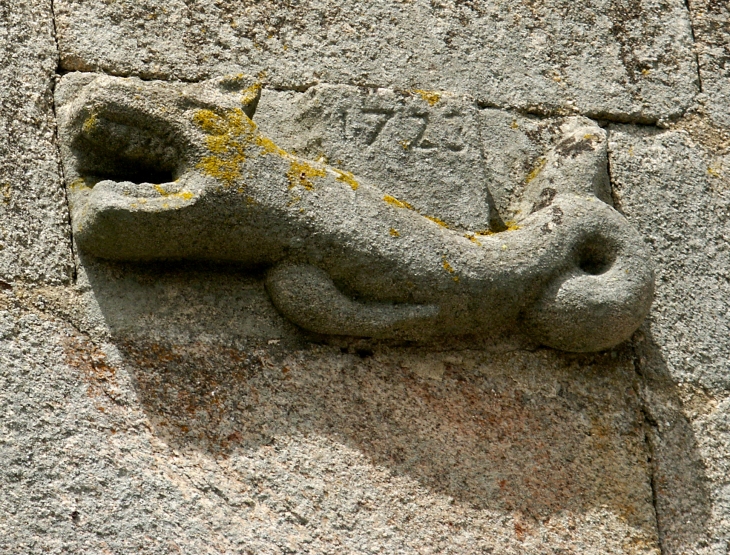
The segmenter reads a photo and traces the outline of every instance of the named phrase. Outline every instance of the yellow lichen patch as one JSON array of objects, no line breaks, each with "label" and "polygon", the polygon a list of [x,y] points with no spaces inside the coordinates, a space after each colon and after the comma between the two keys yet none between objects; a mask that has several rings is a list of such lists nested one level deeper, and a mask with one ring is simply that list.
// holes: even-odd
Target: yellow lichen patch
[{"label": "yellow lichen patch", "polygon": [[437,92],[417,89],[410,91],[417,94],[432,107],[439,102],[441,98],[441,94]]},{"label": "yellow lichen patch", "polygon": [[196,166],[212,177],[230,186],[240,175],[239,165],[245,161],[245,156],[235,156],[229,159],[222,159],[215,156],[206,156]]},{"label": "yellow lichen patch", "polygon": [[452,279],[456,282],[460,281],[459,280],[459,276],[455,275],[455,270],[444,257],[442,264],[444,269],[451,274],[452,274]]},{"label": "yellow lichen patch", "polygon": [[225,134],[228,128],[225,118],[210,110],[201,109],[196,112],[193,118],[193,122],[205,132],[211,135],[221,135]]},{"label": "yellow lichen patch", "polygon": [[475,244],[479,246],[482,246],[482,243],[479,241],[478,240],[475,235],[474,235],[467,234],[463,236],[468,239]]},{"label": "yellow lichen patch", "polygon": [[343,170],[333,169],[337,176],[336,180],[347,184],[354,190],[358,190],[359,184],[352,173]]},{"label": "yellow lichen patch", "polygon": [[399,237],[400,235],[400,234],[396,229],[392,228],[390,228],[389,232],[391,236],[395,237]]},{"label": "yellow lichen patch", "polygon": [[168,192],[163,186],[159,185],[154,185],[154,187],[159,194],[164,197],[169,198],[178,198],[184,200],[189,200],[193,198],[194,194],[189,191]]},{"label": "yellow lichen patch", "polygon": [[513,120],[510,126],[511,129],[519,129],[519,124],[518,126],[517,120]]},{"label": "yellow lichen patch", "polygon": [[282,149],[277,145],[270,139],[262,135],[257,134],[255,141],[257,145],[261,147],[264,154],[273,154],[281,156],[286,156],[290,155],[286,151]]},{"label": "yellow lichen patch", "polygon": [[10,183],[3,183],[0,187],[0,192],[2,195],[2,200],[3,204],[7,204],[10,202],[12,189]]},{"label": "yellow lichen patch", "polygon": [[222,116],[210,110],[198,110],[193,117],[193,122],[207,134],[206,144],[212,155],[203,157],[197,165],[202,171],[227,185],[231,185],[234,181],[240,177],[240,166],[246,159],[246,149],[251,143],[256,135],[256,124],[239,108],[226,111]]},{"label": "yellow lichen patch", "polygon": [[525,183],[528,184],[538,176],[543,169],[546,164],[547,160],[545,158],[541,158],[536,165],[526,177],[525,179]]},{"label": "yellow lichen patch", "polygon": [[401,140],[401,145],[404,150],[408,150],[410,148],[411,142],[410,140],[403,140],[402,142]]},{"label": "yellow lichen patch", "polygon": [[90,190],[91,188],[87,185],[85,180],[82,178],[78,178],[72,182],[69,186],[70,189],[76,191],[86,190]]},{"label": "yellow lichen patch", "polygon": [[715,177],[721,177],[721,172],[719,169],[711,167],[707,167],[707,172],[710,176]]},{"label": "yellow lichen patch", "polygon": [[258,82],[245,89],[242,93],[241,97],[241,101],[242,105],[247,106],[254,102],[259,96],[262,87],[261,83]]},{"label": "yellow lichen patch", "polygon": [[394,197],[389,195],[384,195],[383,200],[387,203],[399,208],[403,208],[413,210],[415,209],[407,202],[401,201]]},{"label": "yellow lichen patch", "polygon": [[586,140],[588,140],[592,141],[598,138],[593,134],[588,133],[590,134],[585,134],[583,138]]},{"label": "yellow lichen patch", "polygon": [[91,114],[84,122],[82,126],[82,131],[87,134],[93,131],[96,126],[97,126],[98,122],[98,116],[95,114]]},{"label": "yellow lichen patch", "polygon": [[224,135],[215,135],[207,137],[206,141],[208,149],[215,154],[225,154],[228,150],[228,145],[229,139]]},{"label": "yellow lichen patch", "polygon": [[512,221],[508,221],[504,223],[506,227],[503,231],[497,232],[491,230],[487,230],[481,231],[475,233],[476,236],[489,236],[508,231],[512,231],[519,230],[520,226],[516,222]]},{"label": "yellow lichen patch", "polygon": [[290,184],[290,189],[300,185],[308,190],[314,190],[314,185],[311,179],[326,177],[326,171],[320,168],[316,168],[303,161],[294,160],[291,163],[289,171],[286,174]]},{"label": "yellow lichen patch", "polygon": [[446,223],[438,218],[426,215],[424,217],[440,226],[448,229],[450,227]]}]

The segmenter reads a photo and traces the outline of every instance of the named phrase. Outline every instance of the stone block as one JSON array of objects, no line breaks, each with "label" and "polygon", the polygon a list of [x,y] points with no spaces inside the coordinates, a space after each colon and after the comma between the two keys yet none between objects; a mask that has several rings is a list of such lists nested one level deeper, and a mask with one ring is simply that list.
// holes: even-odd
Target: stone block
[{"label": "stone block", "polygon": [[727,130],[730,126],[730,6],[725,2],[717,0],[688,0],[696,44],[705,109],[710,118],[718,125],[725,130],[726,140],[729,134]]},{"label": "stone block", "polygon": [[511,553],[541,554],[553,549],[591,554],[659,555],[637,382],[629,350],[592,355],[565,355],[546,350],[501,352],[376,348],[369,351],[326,346],[286,346],[264,341],[244,348],[221,345],[219,337],[180,338],[181,319],[159,316],[156,335],[145,338],[122,330],[111,336],[85,319],[83,290],[47,287],[0,292],[0,488],[0,550],[12,553],[225,553],[342,552]]},{"label": "stone block", "polygon": [[101,2],[62,0],[55,3],[62,67],[67,70],[96,71],[149,78],[196,80],[239,72],[262,76],[275,87],[302,90],[316,83],[344,84],[409,90],[444,91],[470,95],[486,105],[544,112],[572,112],[624,121],[651,122],[680,115],[691,103],[697,89],[697,69],[688,12],[683,0],[656,1],[650,0],[551,0],[547,2],[463,2],[455,0],[380,0],[372,2],[329,0],[281,3],[276,1],[227,3],[199,0],[192,2],[158,0]]},{"label": "stone block", "polygon": [[73,273],[69,219],[55,139],[55,119],[53,109],[53,88],[57,57],[51,6],[51,2],[43,1],[36,3],[22,2],[17,5],[5,3],[0,8],[0,55],[3,61],[0,67],[0,278],[3,282],[26,281],[45,283],[60,283],[69,281]]},{"label": "stone block", "polygon": [[730,357],[730,318],[727,300],[730,296],[728,254],[730,187],[730,157],[707,123],[692,118],[673,131],[620,126],[610,127],[609,151],[615,199],[619,207],[640,230],[650,246],[657,265],[656,298],[647,323],[635,339],[638,372],[642,373],[644,402],[654,470],[653,477],[660,537],[664,554],[719,554],[728,551],[730,509],[727,463],[730,452],[730,436],[727,425],[728,361]]}]

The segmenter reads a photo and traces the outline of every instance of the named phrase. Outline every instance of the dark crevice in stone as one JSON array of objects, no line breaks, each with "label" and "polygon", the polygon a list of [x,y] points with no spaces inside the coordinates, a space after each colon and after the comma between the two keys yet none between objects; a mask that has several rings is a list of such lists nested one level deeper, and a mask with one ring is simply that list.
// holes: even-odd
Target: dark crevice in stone
[{"label": "dark crevice in stone", "polygon": [[664,555],[677,555],[685,553],[704,553],[709,546],[712,535],[712,504],[706,469],[692,422],[685,412],[680,386],[676,384],[662,355],[661,348],[654,339],[648,323],[633,335],[631,345],[633,363],[637,378],[636,389],[642,415],[648,461],[648,470],[656,521],[660,551]]},{"label": "dark crevice in stone", "polygon": [[[614,179],[612,171],[610,149],[606,158],[606,167],[609,183],[610,194],[613,206],[613,208],[621,214],[625,216],[622,206],[614,185]],[[611,131],[609,127],[606,131],[607,135],[606,139],[608,144],[610,144],[611,136]]]},{"label": "dark crevice in stone", "polygon": [[115,71],[102,68],[88,69],[81,70],[79,69],[70,69],[63,66],[63,61],[60,59],[57,73],[61,76],[71,73],[92,73],[109,76],[127,78],[134,77],[146,82],[155,81],[164,81],[186,83],[199,83],[215,77],[213,76],[208,76],[192,79],[188,79],[180,77],[173,77],[169,75],[160,75],[158,76],[146,74],[139,74],[131,72]]},{"label": "dark crevice in stone", "polygon": [[[484,100],[475,100],[475,104],[479,110],[490,109],[495,109],[524,116],[530,116],[540,118],[574,117],[579,116],[585,117],[601,123],[601,127],[612,123],[617,123],[659,128],[664,129],[657,119],[628,115],[599,112],[576,112],[561,108],[519,107],[507,106]],[[197,79],[186,79],[178,77],[164,76],[152,76],[127,72],[118,72],[105,70],[101,68],[94,70],[68,70],[60,64],[58,71],[59,76],[74,72],[83,73],[96,73],[109,76],[126,78],[134,77],[144,81],[164,81],[184,83],[199,83],[213,78],[216,76],[208,76]],[[374,83],[362,84],[364,83],[313,82],[301,85],[263,84],[263,88],[273,91],[282,92],[289,91],[303,93],[320,84],[341,85],[370,89],[388,89],[398,92],[409,92],[400,89]],[[685,112],[675,117],[671,121],[684,117]],[[462,97],[469,98],[467,93]]]},{"label": "dark crevice in stone", "polygon": [[651,438],[652,432],[656,433],[658,424],[651,414],[647,407],[645,398],[641,390],[645,381],[645,377],[642,371],[641,364],[634,340],[631,343],[632,363],[639,382],[637,394],[639,398],[641,414],[643,419],[644,439],[646,450],[648,457],[648,475],[652,496],[652,504],[657,533],[657,539],[659,546],[661,555],[666,555],[667,552],[663,544],[662,529],[659,513],[656,477],[656,458],[654,446]]},{"label": "dark crevice in stone", "polygon": [[[549,109],[537,107],[527,107],[523,108],[511,106],[509,107],[486,101],[479,100],[475,103],[479,109],[496,109],[517,114],[522,116],[535,117],[543,119],[551,118],[570,117],[575,117],[582,116],[596,121],[601,127],[605,127],[613,123],[637,125],[644,127],[651,127],[664,129],[666,127],[659,124],[659,120],[651,118],[602,112],[576,112],[567,110],[563,108],[557,108]],[[671,120],[680,119],[686,115],[683,113]]]},{"label": "dark crevice in stone", "polygon": [[690,4],[690,0],[686,0],[684,1],[688,14],[691,36],[694,47],[693,52],[697,69],[697,81],[699,92],[702,93],[703,91],[702,76],[700,66],[699,55],[696,48],[697,42],[694,28],[694,24],[692,18],[692,10]]},{"label": "dark crevice in stone", "polygon": [[293,92],[304,93],[316,86],[320,84],[320,82],[314,82],[301,85],[293,85],[289,86],[285,85],[265,85],[266,89],[279,92]]},{"label": "dark crevice in stone", "polygon": [[62,163],[59,142],[57,121],[58,123],[55,101],[53,97],[58,79],[58,75],[61,70],[60,53],[60,48],[56,23],[56,14],[55,1],[51,0],[50,6],[51,10],[53,35],[57,60],[56,75],[50,77],[52,78],[50,106],[53,113],[53,143],[56,149],[58,171],[61,182],[64,197],[64,201],[66,208],[69,250],[71,255],[72,273],[71,277],[73,284],[77,283],[78,271],[77,260],[72,233],[71,209],[68,197],[67,189],[65,186],[66,180]]}]

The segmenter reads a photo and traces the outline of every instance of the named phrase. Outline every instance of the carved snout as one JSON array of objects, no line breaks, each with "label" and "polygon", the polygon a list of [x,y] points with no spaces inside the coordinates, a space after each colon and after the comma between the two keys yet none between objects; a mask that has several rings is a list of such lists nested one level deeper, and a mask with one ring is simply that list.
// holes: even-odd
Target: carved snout
[{"label": "carved snout", "polygon": [[[605,132],[586,120],[570,120],[564,128],[565,138],[543,161],[544,169],[525,191],[517,211],[528,215],[505,231],[476,234],[449,228],[442,222],[351,173],[287,153],[261,134],[249,116],[250,98],[222,90],[220,84],[173,85],[101,77],[76,87],[76,94],[66,93],[59,112],[63,159],[69,181],[84,184],[70,190],[74,235],[80,249],[96,257],[120,260],[223,260],[270,266],[266,287],[276,307],[287,318],[305,329],[324,334],[422,339],[440,335],[493,334],[516,325],[543,344],[570,351],[594,351],[613,346],[629,337],[647,314],[653,291],[653,270],[643,241],[622,216],[600,199],[608,200]],[[129,166],[129,160],[143,160],[145,168],[171,169],[173,183],[151,183],[117,169]],[[94,115],[106,117],[104,132],[94,129]],[[93,180],[83,173],[96,172]]]}]

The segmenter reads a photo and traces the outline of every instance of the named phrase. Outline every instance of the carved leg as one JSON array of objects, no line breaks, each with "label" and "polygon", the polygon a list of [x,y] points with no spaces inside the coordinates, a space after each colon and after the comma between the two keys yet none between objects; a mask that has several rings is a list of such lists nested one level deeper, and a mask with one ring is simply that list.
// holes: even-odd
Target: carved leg
[{"label": "carved leg", "polygon": [[267,277],[266,286],[273,303],[284,316],[301,327],[319,334],[382,338],[402,335],[417,327],[426,325],[438,315],[439,307],[432,305],[425,305],[361,302],[350,299],[339,291],[328,274],[315,266],[283,263],[270,270]]}]

